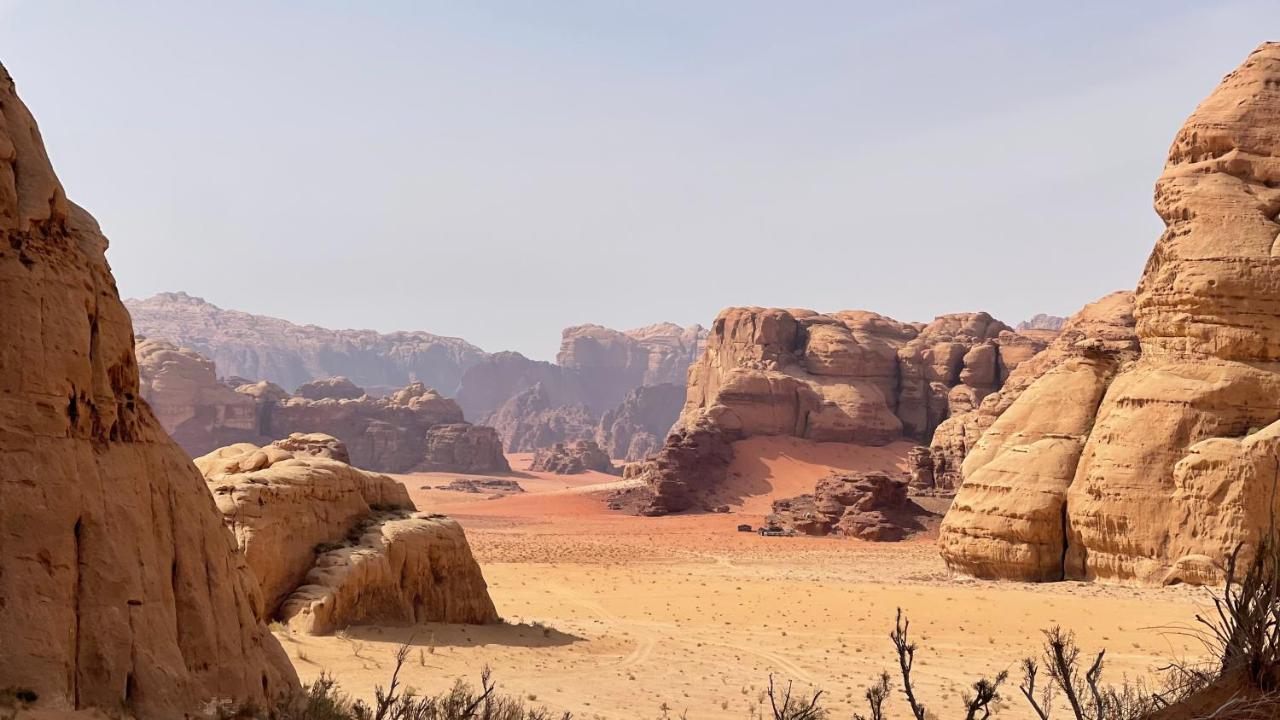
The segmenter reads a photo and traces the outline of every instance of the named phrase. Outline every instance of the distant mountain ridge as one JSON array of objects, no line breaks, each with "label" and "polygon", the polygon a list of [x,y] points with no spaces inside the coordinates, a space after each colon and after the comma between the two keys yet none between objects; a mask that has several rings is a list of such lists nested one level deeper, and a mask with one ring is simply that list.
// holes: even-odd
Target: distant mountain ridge
[{"label": "distant mountain ridge", "polygon": [[194,350],[215,363],[220,374],[274,382],[290,390],[313,380],[342,375],[363,387],[375,390],[397,388],[419,381],[449,396],[456,393],[464,371],[486,357],[487,353],[463,339],[416,331],[381,333],[371,330],[334,330],[312,325],[299,325],[286,320],[223,308],[183,292],[170,292],[143,299],[125,299],[137,335],[157,338]]},{"label": "distant mountain ridge", "polygon": [[[220,307],[184,292],[168,292],[144,299],[125,299],[137,335],[188,349],[214,363],[217,375],[249,383],[266,380],[292,392],[306,383],[341,376],[378,397],[417,382],[457,399],[471,421],[496,425],[510,451],[531,451],[559,441],[600,438],[607,450],[634,460],[655,449],[678,414],[687,370],[704,348],[707,329],[664,322],[622,332],[592,323],[565,328],[556,363],[533,360],[511,351],[488,353],[463,340],[419,331],[384,333],[368,330],[334,330]],[[598,425],[608,415],[608,428]]]}]

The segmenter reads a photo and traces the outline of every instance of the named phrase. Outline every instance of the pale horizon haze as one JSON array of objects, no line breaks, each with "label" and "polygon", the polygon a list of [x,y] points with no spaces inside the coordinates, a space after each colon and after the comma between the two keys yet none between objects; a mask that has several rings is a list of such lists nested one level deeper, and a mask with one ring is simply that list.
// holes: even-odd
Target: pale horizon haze
[{"label": "pale horizon haze", "polygon": [[1152,188],[1174,134],[1191,110],[1274,29],[1275,5],[1263,2],[899,3],[630,2],[462,3],[241,2],[193,3],[0,0],[0,57],[35,116],[68,196],[96,216],[112,243],[108,256],[124,298],[181,290],[228,308],[329,327],[425,331],[464,338],[488,351],[515,350],[537,359],[553,359],[562,327],[589,322],[625,329],[663,321],[708,325],[722,307],[742,305],[874,310],[902,320],[927,320],[946,312],[986,310],[1011,325],[1041,312],[1065,316],[1109,291],[1133,288],[1162,226],[1151,207]]}]

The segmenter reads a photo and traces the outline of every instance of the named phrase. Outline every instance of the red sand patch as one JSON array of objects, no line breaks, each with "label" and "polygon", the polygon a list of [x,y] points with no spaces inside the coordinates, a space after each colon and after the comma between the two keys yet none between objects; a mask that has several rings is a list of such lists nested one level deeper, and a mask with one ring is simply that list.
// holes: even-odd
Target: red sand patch
[{"label": "red sand patch", "polygon": [[905,476],[907,472],[906,457],[914,443],[902,441],[879,447],[854,445],[842,443],[816,443],[792,437],[755,437],[734,443],[734,459],[729,468],[727,481],[716,495],[715,504],[726,504],[744,514],[762,516],[770,512],[772,500],[811,493],[818,481],[834,472],[856,472],[883,471],[895,476]]}]

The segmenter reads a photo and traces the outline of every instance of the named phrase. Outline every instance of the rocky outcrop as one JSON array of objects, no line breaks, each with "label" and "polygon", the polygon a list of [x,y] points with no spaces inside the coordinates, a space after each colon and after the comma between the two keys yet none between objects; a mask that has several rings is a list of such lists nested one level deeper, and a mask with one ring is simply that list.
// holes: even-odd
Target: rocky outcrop
[{"label": "rocky outcrop", "polygon": [[334,437],[316,435],[307,443],[302,435],[261,447],[246,443],[221,448],[194,461],[206,479],[217,504],[261,587],[263,602],[258,615],[266,620],[276,615],[277,608],[301,582],[314,563],[316,546],[342,541],[374,508],[415,510],[404,486],[385,476],[362,471],[340,461],[318,456],[311,448],[327,446],[346,454]]},{"label": "rocky outcrop", "polygon": [[[656,496],[644,512],[666,512],[693,507],[693,498],[712,489],[724,473],[716,472],[681,475],[675,470],[693,447],[715,448],[753,435],[782,435],[815,441],[883,445],[904,438],[927,442],[937,425],[955,413],[968,412],[1004,385],[1011,372],[1045,346],[1041,340],[1017,334],[985,313],[948,314],[927,325],[902,323],[866,310],[821,314],[806,310],[731,308],[721,312],[713,325],[704,354],[690,370],[686,401],[674,434],[652,462],[636,471]],[[723,442],[708,442],[707,434],[721,434]]]},{"label": "rocky outcrop", "polygon": [[811,535],[839,535],[873,541],[897,541],[925,528],[918,519],[929,514],[907,498],[907,482],[894,479],[883,473],[835,474],[818,482],[813,494],[773,501],[773,513],[766,519],[769,525]]},{"label": "rocky outcrop", "polygon": [[1036,330],[1043,330],[1055,332],[1059,332],[1067,321],[1067,318],[1041,313],[1039,313],[1026,320],[1019,323],[1016,327],[1017,332],[1022,332]]},{"label": "rocky outcrop", "polygon": [[236,392],[219,381],[213,364],[192,350],[180,348],[164,341],[140,339],[135,349],[140,377],[141,396],[151,407],[157,419],[168,433],[191,456],[201,455],[223,445],[257,439],[257,405],[253,399]]},{"label": "rocky outcrop", "polygon": [[[215,441],[267,443],[271,437],[320,433],[338,438],[351,454],[343,460],[368,469],[385,472],[406,472],[425,469],[464,472],[504,472],[509,470],[496,435],[489,428],[468,428],[458,403],[417,382],[382,397],[373,397],[345,377],[327,378],[302,385],[294,397],[268,381],[241,385],[233,391],[215,380],[215,366],[192,350],[179,350],[166,343],[147,341],[139,345],[138,357],[144,368],[144,395],[154,404],[165,428],[191,452],[208,452]],[[450,441],[465,445],[456,449],[449,446]],[[436,426],[459,426],[435,431]],[[464,458],[456,463],[449,458]]]},{"label": "rocky outcrop", "polygon": [[298,682],[285,654],[253,612],[261,601],[258,588],[193,464],[166,434],[141,394],[130,317],[120,301],[105,256],[107,242],[90,214],[70,202],[51,167],[34,120],[17,95],[7,71],[0,67],[0,338],[0,634],[0,685],[32,691],[41,707],[57,710],[95,708],[149,720],[194,715],[213,698],[266,706],[280,693],[298,690]]},{"label": "rocky outcrop", "polygon": [[224,374],[259,380],[268,380],[290,390],[316,379],[343,375],[364,388],[397,388],[417,381],[451,394],[456,391],[466,370],[484,357],[483,351],[461,339],[438,336],[424,332],[399,332],[383,334],[368,330],[332,330],[310,325],[297,325],[284,320],[223,309],[200,298],[180,293],[164,293],[142,300],[132,299],[125,301],[138,333],[193,349],[216,364]]},{"label": "rocky outcrop", "polygon": [[947,418],[953,405],[967,410],[1003,384],[1013,368],[1040,349],[1039,343],[1021,337],[985,313],[946,315],[923,327],[901,323],[871,312],[852,311],[823,315],[805,310],[730,308],[717,317],[704,355],[690,371],[688,396],[678,425],[689,428],[703,422],[742,437],[757,435],[789,435],[819,441],[883,444],[904,437],[927,441],[936,425]]},{"label": "rocky outcrop", "polygon": [[510,472],[510,466],[503,453],[501,440],[494,428],[464,423],[433,425],[427,432],[425,439],[425,450],[422,460],[413,467],[414,471],[457,472],[475,474],[491,472]]},{"label": "rocky outcrop", "polygon": [[933,467],[929,470],[939,491],[953,491],[960,486],[962,463],[978,440],[1030,385],[1051,370],[1069,359],[1100,355],[1113,356],[1113,362],[1119,363],[1136,358],[1139,349],[1133,314],[1133,292],[1124,291],[1110,294],[1086,306],[1065,323],[1057,336],[1045,349],[1013,370],[1000,390],[984,399],[975,410],[954,415],[937,427],[930,446]]},{"label": "rocky outcrop", "polygon": [[674,418],[678,416],[684,402],[685,388],[681,385],[667,383],[639,387],[630,391],[618,406],[606,412],[600,419],[596,433],[596,440],[609,456],[631,462],[642,460],[654,454],[660,449]]},{"label": "rocky outcrop", "polygon": [[483,624],[499,622],[478,564],[474,560],[460,524],[449,518],[426,514],[381,513],[364,525],[354,543],[319,554],[304,583],[283,604],[279,616],[289,627],[308,634],[327,634],[357,624],[412,624],[429,622]]},{"label": "rocky outcrop", "polygon": [[720,485],[725,478],[733,458],[733,448],[729,435],[716,429],[704,427],[684,428],[673,431],[657,454],[646,461],[625,465],[623,475],[624,479],[643,480],[643,486],[622,490],[609,497],[610,508],[650,516],[659,516],[696,507],[701,494]]},{"label": "rocky outcrop", "polygon": [[529,469],[534,472],[544,472],[565,475],[593,471],[607,473],[614,473],[615,469],[608,455],[594,441],[581,440],[571,443],[558,443],[548,449],[537,451]]},{"label": "rocky outcrop", "polygon": [[331,399],[335,400],[352,399],[357,399],[365,395],[365,391],[347,378],[339,376],[321,379],[302,384],[295,390],[294,395],[308,400],[316,400]]},{"label": "rocky outcrop", "polygon": [[[499,430],[509,452],[527,452],[581,439],[596,439],[621,457],[652,451],[656,446],[641,438],[631,449],[631,436],[646,431],[661,439],[679,414],[679,407],[662,402],[666,397],[660,389],[645,398],[632,397],[633,391],[645,386],[675,386],[683,388],[688,367],[702,351],[707,332],[697,325],[685,328],[666,323],[624,332],[590,324],[565,329],[557,364],[530,360],[516,353],[497,353],[476,364],[465,375],[457,399],[468,417]],[[623,415],[622,424],[616,428],[626,445],[613,439],[614,423]],[[612,414],[606,423],[603,416]]]},{"label": "rocky outcrop", "polygon": [[262,589],[262,603],[256,610],[262,619],[278,619],[303,632],[326,633],[352,624],[434,622],[480,623],[497,621],[485,584],[460,527],[453,521],[417,514],[404,486],[385,476],[359,470],[332,458],[346,452],[332,436],[296,436],[260,448],[246,443],[225,448],[195,460]]},{"label": "rocky outcrop", "polygon": [[466,424],[458,404],[417,382],[382,398],[372,398],[355,386],[337,391],[346,396],[359,392],[355,399],[326,397],[316,400],[297,396],[265,405],[262,411],[261,435],[280,436],[293,433],[322,433],[338,438],[349,449],[351,462],[356,466],[381,472],[441,471],[464,472],[507,472],[509,467],[501,451],[501,443],[494,429]]},{"label": "rocky outcrop", "polygon": [[597,420],[585,404],[556,405],[543,385],[538,383],[515,395],[487,419],[487,423],[495,429],[503,440],[507,450],[511,452],[531,452],[550,447],[558,443],[594,438],[597,432]]},{"label": "rocky outcrop", "polygon": [[944,523],[941,541],[944,558],[952,568],[986,577],[1098,579],[1152,583],[1221,581],[1221,561],[1239,545],[1246,559],[1269,530],[1275,507],[1280,409],[1280,271],[1273,257],[1280,193],[1280,44],[1264,44],[1218,86],[1179,131],[1156,189],[1156,210],[1167,225],[1138,283],[1134,313],[1141,357],[1116,367],[1100,355],[1070,360],[1038,378],[995,422],[963,462],[964,483]]}]

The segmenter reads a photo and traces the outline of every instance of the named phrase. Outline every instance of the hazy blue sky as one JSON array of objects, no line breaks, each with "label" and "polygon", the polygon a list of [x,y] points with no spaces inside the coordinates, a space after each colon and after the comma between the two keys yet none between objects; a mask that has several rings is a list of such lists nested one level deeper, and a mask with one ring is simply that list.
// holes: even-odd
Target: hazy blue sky
[{"label": "hazy blue sky", "polygon": [[329,326],[427,330],[544,358],[554,355],[561,327],[589,321],[624,328],[662,320],[707,324],[723,306],[743,304],[873,309],[907,321],[983,308],[1012,323],[1039,311],[1065,315],[1107,291],[1132,287],[1161,226],[1151,208],[1151,189],[1176,128],[1219,79],[1278,27],[1275,2],[654,2],[79,2],[0,0],[0,55],[37,118],[69,195],[96,215],[113,243],[109,255],[124,296],[182,289],[228,307]]}]

